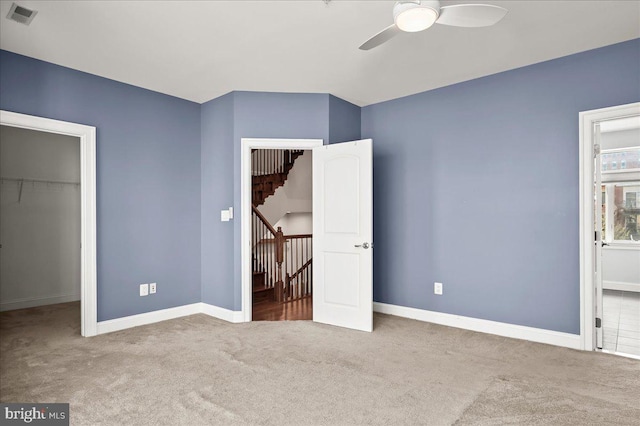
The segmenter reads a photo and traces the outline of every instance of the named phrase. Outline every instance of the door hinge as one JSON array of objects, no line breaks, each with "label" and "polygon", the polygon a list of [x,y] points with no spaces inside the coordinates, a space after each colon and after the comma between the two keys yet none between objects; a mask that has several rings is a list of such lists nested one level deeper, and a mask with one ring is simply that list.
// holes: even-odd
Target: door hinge
[{"label": "door hinge", "polygon": [[597,328],[601,328],[602,324],[602,322],[601,318],[595,318],[595,327]]},{"label": "door hinge", "polygon": [[593,148],[594,156],[594,157],[600,154],[601,150],[600,144],[594,144]]}]

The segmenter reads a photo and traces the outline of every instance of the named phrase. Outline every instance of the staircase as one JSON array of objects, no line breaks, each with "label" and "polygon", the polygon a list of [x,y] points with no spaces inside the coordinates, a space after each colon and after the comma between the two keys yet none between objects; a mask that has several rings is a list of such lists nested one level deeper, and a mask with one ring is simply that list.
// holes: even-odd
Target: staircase
[{"label": "staircase", "polygon": [[284,184],[292,167],[296,159],[305,152],[301,150],[254,149],[252,152],[252,204],[256,206],[263,204],[268,197],[274,194],[277,189]]},{"label": "staircase", "polygon": [[262,271],[253,271],[253,302],[256,303],[271,300],[275,300],[274,293],[274,287],[266,287],[266,272]]},{"label": "staircase", "polygon": [[284,235],[281,228],[275,229],[258,210],[257,206],[263,204],[267,198],[275,193],[276,189],[284,184],[295,161],[305,151],[299,150],[252,150],[252,209],[253,303],[268,301],[288,302],[311,296],[312,257],[312,235]]}]

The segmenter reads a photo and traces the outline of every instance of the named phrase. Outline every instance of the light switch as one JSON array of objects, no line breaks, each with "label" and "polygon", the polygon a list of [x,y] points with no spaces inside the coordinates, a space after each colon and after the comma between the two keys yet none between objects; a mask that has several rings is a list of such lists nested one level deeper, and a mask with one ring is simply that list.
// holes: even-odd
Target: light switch
[{"label": "light switch", "polygon": [[228,211],[229,213],[229,218],[232,219],[233,219],[234,215],[233,217],[233,207],[229,207]]},{"label": "light switch", "polygon": [[221,221],[225,222],[230,220],[230,214],[228,210],[222,210],[221,213]]}]

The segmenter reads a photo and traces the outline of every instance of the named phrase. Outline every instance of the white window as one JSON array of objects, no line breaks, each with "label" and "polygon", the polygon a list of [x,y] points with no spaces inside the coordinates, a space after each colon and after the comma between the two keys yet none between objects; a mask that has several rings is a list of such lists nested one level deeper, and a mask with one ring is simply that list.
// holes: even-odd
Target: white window
[{"label": "white window", "polygon": [[620,149],[602,150],[602,190],[603,240],[608,243],[640,244],[640,147],[630,147]]},{"label": "white window", "polygon": [[622,174],[640,170],[640,147],[629,147],[625,148],[603,150],[601,158],[603,178],[605,174]]}]

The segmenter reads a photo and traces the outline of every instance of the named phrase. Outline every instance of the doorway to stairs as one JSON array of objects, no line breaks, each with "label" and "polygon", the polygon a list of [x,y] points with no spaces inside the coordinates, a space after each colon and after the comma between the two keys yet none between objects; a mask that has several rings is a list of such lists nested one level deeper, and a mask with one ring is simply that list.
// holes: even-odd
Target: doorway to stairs
[{"label": "doorway to stairs", "polygon": [[[251,236],[252,203],[251,172],[251,154],[253,149],[313,150],[312,195],[313,219],[312,223],[313,245],[312,287],[313,297],[313,321],[368,332],[373,330],[373,141],[368,139],[324,145],[321,139],[302,140],[241,138],[240,174],[241,178],[240,234],[239,243],[241,251],[240,269],[241,275],[241,314],[243,322],[252,322],[253,309],[252,258],[253,244]],[[284,239],[284,233],[273,238]]]},{"label": "doorway to stairs", "polygon": [[254,149],[251,153],[251,225],[252,319],[256,321],[313,320],[312,284],[312,270],[313,266],[312,251],[313,237],[311,183],[311,151],[296,149]]},{"label": "doorway to stairs", "polygon": [[313,319],[312,246],[312,150],[289,148],[252,148],[251,155],[251,308],[253,321],[308,320]]}]

